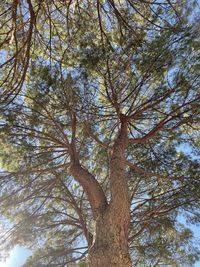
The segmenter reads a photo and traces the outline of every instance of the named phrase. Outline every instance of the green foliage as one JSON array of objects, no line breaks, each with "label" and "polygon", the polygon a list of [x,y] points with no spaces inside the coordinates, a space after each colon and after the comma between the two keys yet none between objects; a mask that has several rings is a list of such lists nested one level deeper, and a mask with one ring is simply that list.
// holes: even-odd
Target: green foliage
[{"label": "green foliage", "polygon": [[[186,216],[189,223],[199,224],[199,164],[198,160],[200,141],[198,134],[199,126],[199,87],[200,83],[199,70],[199,33],[196,25],[199,19],[196,13],[195,1],[164,1],[163,5],[158,1],[92,1],[71,1],[67,4],[63,1],[31,1],[36,20],[31,19],[31,6],[21,0],[17,7],[17,19],[13,18],[13,1],[7,1],[0,6],[0,42],[3,48],[2,69],[0,76],[1,109],[0,126],[0,167],[2,171],[0,179],[0,214],[11,222],[1,241],[2,249],[9,249],[18,244],[30,247],[33,252],[23,267],[61,266],[84,267],[94,225],[91,208],[86,193],[80,185],[67,171],[71,159],[69,144],[75,143],[77,155],[82,166],[93,174],[96,180],[101,186],[109,202],[111,197],[109,174],[109,150],[119,133],[121,115],[128,117],[128,139],[134,141],[129,143],[126,153],[126,160],[134,164],[135,170],[127,166],[126,171],[131,198],[130,254],[136,267],[165,266],[192,267],[199,256],[198,245],[189,229],[179,223],[179,216]],[[8,46],[13,33],[15,38]],[[180,151],[183,144],[188,148]],[[191,153],[187,153],[187,149],[192,149]]]}]

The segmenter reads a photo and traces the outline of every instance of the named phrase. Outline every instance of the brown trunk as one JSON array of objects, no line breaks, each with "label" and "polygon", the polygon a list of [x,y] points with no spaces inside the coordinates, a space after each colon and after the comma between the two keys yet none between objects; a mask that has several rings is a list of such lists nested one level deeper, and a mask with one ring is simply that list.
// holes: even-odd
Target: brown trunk
[{"label": "brown trunk", "polygon": [[130,221],[130,207],[129,190],[126,175],[125,154],[127,143],[127,121],[125,116],[121,114],[120,116],[121,124],[121,128],[117,137],[112,147],[109,148],[109,169],[110,193],[111,197],[109,205],[107,199],[101,186],[92,174],[80,164],[74,145],[72,143],[71,152],[71,163],[67,170],[82,186],[87,196],[91,206],[95,223],[92,247],[89,248],[88,259],[88,267],[131,267],[131,262],[128,250],[128,233]]},{"label": "brown trunk", "polygon": [[127,223],[121,215],[120,210],[115,215],[110,212],[108,208],[104,215],[100,216],[99,217],[96,222],[95,229],[95,233],[92,246],[89,251],[88,258],[88,266],[91,267],[131,267],[131,263],[128,250],[127,233],[127,229],[126,225]]},{"label": "brown trunk", "polygon": [[125,155],[125,151],[127,143],[127,125],[126,121],[122,123],[120,133],[110,152],[110,182],[111,200],[109,205],[96,219],[95,232],[92,246],[89,251],[88,260],[88,267],[131,267],[131,262],[128,250],[128,233],[130,221],[130,204],[128,184],[126,176]]}]

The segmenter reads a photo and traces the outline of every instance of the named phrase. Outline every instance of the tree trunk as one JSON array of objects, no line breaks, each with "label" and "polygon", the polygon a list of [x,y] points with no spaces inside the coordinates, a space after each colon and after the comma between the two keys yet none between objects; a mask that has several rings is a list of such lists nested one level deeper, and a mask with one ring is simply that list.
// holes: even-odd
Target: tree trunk
[{"label": "tree trunk", "polygon": [[125,155],[125,151],[127,143],[127,124],[125,120],[122,124],[120,133],[110,152],[110,161],[109,163],[110,173],[109,177],[110,183],[111,201],[104,211],[96,219],[95,231],[94,235],[93,244],[89,251],[88,260],[88,267],[131,267],[131,262],[128,249],[128,233],[130,222],[130,202],[128,184],[126,174]]},{"label": "tree trunk", "polygon": [[88,266],[91,267],[131,267],[131,262],[128,250],[128,223],[120,211],[114,214],[108,208],[103,215],[98,217],[96,222],[93,240],[93,244],[89,250],[88,259]]}]

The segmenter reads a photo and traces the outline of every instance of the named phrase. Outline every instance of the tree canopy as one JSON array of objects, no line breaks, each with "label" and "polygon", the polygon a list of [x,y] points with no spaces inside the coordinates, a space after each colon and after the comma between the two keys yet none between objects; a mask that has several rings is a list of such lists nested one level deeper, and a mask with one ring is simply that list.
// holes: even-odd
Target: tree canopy
[{"label": "tree canopy", "polygon": [[[18,244],[32,248],[33,255],[27,259],[23,267],[54,266],[86,266],[86,259],[95,246],[99,248],[95,242],[96,236],[103,223],[98,221],[108,213],[112,221],[116,219],[116,227],[124,227],[123,238],[126,244],[122,245],[123,249],[128,245],[132,266],[144,267],[163,266],[193,266],[199,255],[198,242],[194,240],[192,231],[181,222],[182,216],[191,224],[199,224],[199,197],[200,193],[199,166],[199,140],[200,60],[200,52],[199,9],[198,2],[181,0],[146,1],[120,0],[48,1],[30,0],[24,1],[2,1],[0,8],[0,69],[0,111],[0,142],[1,146],[0,157],[1,176],[0,207],[3,231],[1,235],[2,251],[7,250]],[[109,225],[104,226],[110,238]]]}]

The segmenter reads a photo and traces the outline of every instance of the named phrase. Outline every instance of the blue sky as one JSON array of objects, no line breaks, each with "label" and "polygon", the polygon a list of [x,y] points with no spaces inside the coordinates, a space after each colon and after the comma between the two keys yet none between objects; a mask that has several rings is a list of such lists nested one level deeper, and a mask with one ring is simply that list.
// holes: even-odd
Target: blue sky
[{"label": "blue sky", "polygon": [[[0,267],[22,267],[27,257],[31,255],[31,254],[30,250],[24,248],[19,246],[16,246],[11,252],[9,258],[4,262],[0,262]],[[192,232],[193,230],[194,236],[200,240],[200,234],[199,227],[193,226],[191,228]],[[195,267],[200,267],[200,261],[195,264]]]},{"label": "blue sky", "polygon": [[[25,248],[18,246],[16,246],[11,252],[9,257],[7,258],[5,262],[1,262],[0,260],[0,267],[22,267],[25,262],[27,257],[31,255],[31,251]],[[197,158],[192,154],[192,150],[188,145],[184,144],[179,147],[179,150],[185,152],[183,153],[190,154],[193,158]],[[200,231],[199,227],[195,226],[190,226],[188,225],[191,229],[193,231],[194,235],[195,238],[199,239],[199,243],[200,241]],[[198,261],[195,265],[195,267],[200,267],[200,261]],[[181,220],[180,218],[180,222],[186,224],[186,223],[183,217]]]},{"label": "blue sky", "polygon": [[[19,246],[16,246],[11,252],[9,257],[7,258],[5,262],[0,261],[0,267],[22,267],[27,257],[32,254],[31,253],[30,250],[24,248]],[[194,232],[194,236],[200,239],[200,231],[199,227],[191,227],[192,231]],[[195,267],[200,267],[200,261],[195,264]],[[0,61],[2,60],[3,52],[1,51],[0,57]],[[200,0],[197,0],[197,2],[200,6]]]},{"label": "blue sky", "polygon": [[[31,254],[29,250],[21,247],[20,246],[16,246],[12,251],[10,254],[10,257],[5,261],[7,262],[0,262],[0,267],[22,267],[27,257]],[[200,239],[200,235],[197,228],[196,227],[193,229],[194,231],[195,236],[199,236]],[[195,264],[195,267],[200,267],[200,261]]]},{"label": "blue sky", "polygon": [[32,253],[27,249],[23,248],[19,246],[16,246],[11,252],[9,258],[4,262],[0,262],[0,267],[21,267],[24,263],[26,259]]}]

